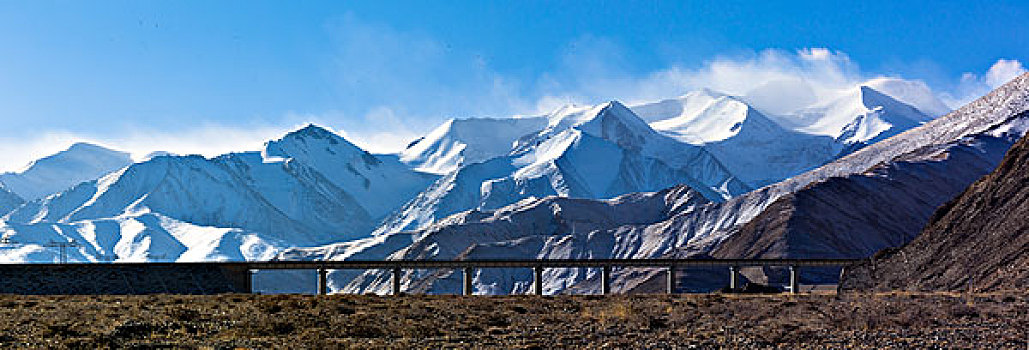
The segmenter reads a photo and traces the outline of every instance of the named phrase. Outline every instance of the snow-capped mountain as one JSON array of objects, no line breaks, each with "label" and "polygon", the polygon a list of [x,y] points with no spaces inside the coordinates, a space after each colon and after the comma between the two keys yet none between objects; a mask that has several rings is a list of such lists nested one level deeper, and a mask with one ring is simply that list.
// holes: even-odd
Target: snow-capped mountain
[{"label": "snow-capped mountain", "polygon": [[[339,259],[515,257],[653,257],[676,253],[708,254],[743,224],[762,213],[773,201],[830,176],[857,174],[872,166],[861,151],[849,155],[859,163],[833,163],[846,170],[838,173],[810,171],[868,144],[925,123],[934,104],[914,86],[885,81],[869,83],[813,103],[796,113],[768,114],[754,107],[745,98],[701,90],[673,99],[630,107],[614,101],[593,106],[566,106],[546,115],[505,119],[474,118],[450,120],[396,155],[371,155],[326,129],[309,126],[267,143],[261,152],[232,153],[213,158],[156,154],[95,180],[90,179],[55,194],[24,202],[12,194],[8,205],[15,208],[0,223],[0,231],[19,246],[0,252],[0,261],[53,261],[55,252],[40,245],[51,240],[73,240],[82,244],[70,257],[79,260],[168,260]],[[561,278],[546,287],[549,292],[591,287],[592,272],[573,269],[547,272]],[[376,290],[382,275],[333,272],[333,289]],[[480,274],[479,286],[490,292],[517,289],[517,277],[500,270]],[[407,279],[420,290],[437,291],[450,289],[446,275],[414,275]],[[620,286],[628,288],[650,275],[618,272]],[[6,198],[0,190],[0,210]]]},{"label": "snow-capped mountain", "polygon": [[[759,188],[815,168],[863,146],[932,119],[925,114],[870,87],[878,86],[901,92],[907,98],[936,109],[938,100],[920,95],[919,86],[901,80],[877,79],[832,96],[829,100],[786,116],[768,117],[740,98],[702,89],[677,98],[627,108],[616,102],[592,106],[566,106],[544,116],[512,119],[477,119],[451,120],[415,142],[401,154],[401,159],[416,168],[444,174],[443,178],[393,214],[376,230],[377,234],[424,227],[441,218],[463,210],[496,208],[532,196],[560,195],[581,198],[608,198],[635,191],[652,191],[678,183],[691,185],[710,199],[720,201],[753,189]],[[783,120],[793,123],[788,128],[779,124]]]},{"label": "snow-capped mountain", "polygon": [[547,123],[547,117],[536,117],[499,119],[483,118],[451,119],[421,138],[411,143],[407,148],[400,152],[400,160],[417,170],[441,175],[452,172],[465,165],[482,162],[500,156],[507,155],[511,150],[513,144],[518,138],[542,129]]},{"label": "snow-capped mountain", "polygon": [[73,258],[88,260],[111,258],[122,260],[187,260],[268,258],[277,248],[324,244],[366,237],[379,220],[432,182],[435,176],[412,171],[393,156],[375,156],[364,151],[332,132],[315,126],[308,126],[267,144],[262,152],[231,153],[210,159],[199,156],[161,156],[133,165],[94,181],[85,182],[51,197],[27,203],[9,214],[3,229],[11,239],[24,244],[70,239],[87,243]]},{"label": "snow-capped mountain", "polygon": [[132,164],[132,157],[127,153],[113,150],[89,143],[76,143],[66,150],[33,162],[20,171],[0,174],[0,183],[9,190],[27,201],[32,201],[69,188],[81,182],[96,179],[102,176]]},{"label": "snow-capped mountain", "polygon": [[798,111],[791,114],[778,117],[777,121],[801,132],[832,137],[840,143],[848,145],[863,144],[870,144],[897,134],[933,119],[916,109],[868,86],[862,85],[843,92],[831,100]]},{"label": "snow-capped mountain", "polygon": [[883,77],[879,77],[867,81],[861,84],[889,96],[898,101],[916,108],[922,113],[933,118],[948,114],[952,109],[946,106],[924,82],[897,78]]},{"label": "snow-capped mountain", "polygon": [[385,221],[375,232],[380,234],[424,227],[448,215],[469,209],[484,210],[498,208],[526,198],[552,196],[601,199],[613,197],[627,193],[654,191],[678,184],[688,184],[712,200],[723,200],[750,190],[747,186],[732,176],[730,172],[708,152],[699,147],[680,142],[658,133],[626,107],[616,101],[588,108],[565,108],[549,115],[546,128],[519,138],[508,155],[465,166],[441,178]]},{"label": "snow-capped mountain", "polygon": [[759,188],[814,168],[834,159],[845,147],[830,137],[814,135],[785,129],[738,98],[706,90],[699,90],[679,98],[633,107],[656,130],[681,142],[701,146],[710,152],[738,178],[752,188]]},{"label": "snow-capped mountain", "polygon": [[[929,218],[918,217],[994,167],[1006,148],[1029,128],[1029,77],[1028,73],[984,97],[952,113],[859,150],[819,168],[723,202],[690,205],[688,210],[653,210],[667,215],[649,223],[643,215],[640,222],[622,222],[607,220],[618,214],[600,213],[578,217],[571,221],[588,223],[576,229],[557,229],[566,211],[557,209],[549,202],[558,198],[525,201],[494,210],[465,212],[447,218],[414,233],[415,242],[388,256],[392,259],[455,259],[491,256],[534,258],[592,257],[643,258],[674,255],[683,256],[723,255],[745,247],[744,257],[823,257],[813,252],[840,252],[852,250],[862,254],[910,239],[916,232],[901,232],[907,223]],[[480,271],[474,282],[477,293],[520,291],[530,280],[527,271]],[[573,289],[597,289],[596,278],[588,270],[553,270],[562,277],[548,279],[545,288],[549,293]],[[405,277],[404,285],[419,291],[450,291],[458,288],[458,280],[447,273],[421,274],[411,273]],[[817,218],[827,210],[840,210],[839,214],[869,225],[883,222],[896,228],[872,235],[865,227],[845,220],[835,227],[818,226]],[[629,290],[658,275],[659,271],[614,270],[614,289]],[[388,273],[369,272],[343,287],[348,291],[384,291]],[[774,204],[808,196],[810,205],[783,207]],[[878,194],[876,202],[888,202],[882,211],[861,198]],[[796,232],[777,235],[784,223]],[[911,214],[907,221],[886,218]],[[669,198],[663,191],[649,196]],[[760,271],[747,277],[760,279]],[[336,286],[347,284],[345,280],[338,280]],[[818,193],[828,194],[819,200]]]}]

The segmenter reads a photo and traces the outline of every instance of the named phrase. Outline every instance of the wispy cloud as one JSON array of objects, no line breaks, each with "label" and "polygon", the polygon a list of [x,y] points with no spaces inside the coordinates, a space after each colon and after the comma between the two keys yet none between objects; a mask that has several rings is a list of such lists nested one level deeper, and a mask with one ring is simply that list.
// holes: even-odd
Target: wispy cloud
[{"label": "wispy cloud", "polygon": [[[640,74],[631,74],[616,64],[619,48],[609,42],[590,40],[576,44],[579,49],[566,55],[562,69],[546,78],[549,95],[542,97],[540,106],[551,107],[554,101],[574,101],[584,103],[593,103],[599,100],[616,99],[630,103],[650,101],[677,96],[693,90],[705,88],[746,98],[758,108],[771,113],[786,113],[800,108],[881,75],[865,72],[846,53],[823,48],[806,48],[793,51],[773,49],[715,57],[696,67],[673,65],[662,69]],[[920,91],[921,95],[933,95],[926,84],[912,80],[906,87]],[[595,45],[588,50],[581,47]]]}]

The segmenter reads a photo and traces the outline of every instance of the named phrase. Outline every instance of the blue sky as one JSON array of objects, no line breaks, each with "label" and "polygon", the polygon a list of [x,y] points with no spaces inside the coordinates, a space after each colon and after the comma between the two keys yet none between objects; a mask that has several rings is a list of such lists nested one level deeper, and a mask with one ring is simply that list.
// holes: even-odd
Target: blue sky
[{"label": "blue sky", "polygon": [[1029,56],[1029,6],[1026,2],[990,1],[925,2],[865,1],[842,4],[825,1],[780,2],[494,1],[0,1],[0,119],[7,132],[0,134],[0,169],[14,169],[30,159],[61,149],[76,140],[88,140],[136,152],[158,150],[209,154],[259,147],[260,142],[308,121],[339,129],[358,144],[376,151],[391,151],[448,118],[536,113],[566,102],[589,103],[612,99],[636,101],[676,96],[717,79],[719,63],[743,71],[811,71],[803,56],[814,48],[827,48],[828,64],[851,79],[885,75],[921,80],[948,99],[959,102],[988,88],[991,67],[1004,58],[1006,71],[1019,70]]}]

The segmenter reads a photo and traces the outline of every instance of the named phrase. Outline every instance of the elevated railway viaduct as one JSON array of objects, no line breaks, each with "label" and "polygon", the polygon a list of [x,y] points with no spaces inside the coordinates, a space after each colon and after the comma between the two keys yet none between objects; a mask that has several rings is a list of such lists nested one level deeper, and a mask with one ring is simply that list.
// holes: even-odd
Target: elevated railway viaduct
[{"label": "elevated railway viaduct", "polygon": [[560,259],[530,260],[466,260],[444,261],[423,260],[401,261],[265,261],[239,262],[190,262],[92,263],[0,264],[0,293],[11,294],[196,294],[253,293],[252,272],[263,270],[313,270],[318,272],[318,294],[328,294],[327,274],[329,270],[386,270],[392,273],[391,293],[397,295],[402,292],[400,277],[405,269],[451,269],[462,271],[463,293],[469,296],[472,292],[472,281],[474,269],[503,268],[524,268],[533,270],[533,293],[543,294],[543,270],[553,268],[595,268],[601,270],[601,290],[603,294],[610,294],[611,272],[613,268],[667,268],[667,293],[675,292],[676,270],[693,267],[721,267],[727,269],[727,284],[732,290],[740,289],[740,269],[746,267],[785,267],[789,269],[788,291],[798,291],[800,269],[808,267],[843,267],[856,263],[856,259],[592,259]]}]

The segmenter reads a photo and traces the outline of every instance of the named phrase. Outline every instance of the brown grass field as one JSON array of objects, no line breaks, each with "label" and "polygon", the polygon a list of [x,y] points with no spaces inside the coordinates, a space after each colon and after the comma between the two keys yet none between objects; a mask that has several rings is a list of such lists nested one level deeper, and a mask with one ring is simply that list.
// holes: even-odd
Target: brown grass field
[{"label": "brown grass field", "polygon": [[347,295],[319,296],[292,295],[146,296],[0,296],[0,347],[5,348],[387,348],[522,348],[526,349],[585,348],[987,348],[1027,349],[1029,342],[1029,291],[984,294],[918,293],[823,295],[667,295],[534,297],[530,296],[404,296],[400,297]]}]

